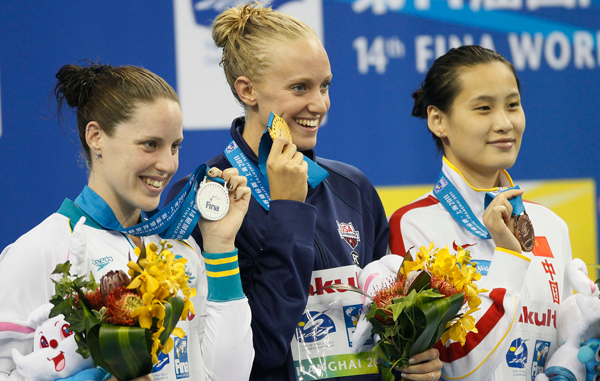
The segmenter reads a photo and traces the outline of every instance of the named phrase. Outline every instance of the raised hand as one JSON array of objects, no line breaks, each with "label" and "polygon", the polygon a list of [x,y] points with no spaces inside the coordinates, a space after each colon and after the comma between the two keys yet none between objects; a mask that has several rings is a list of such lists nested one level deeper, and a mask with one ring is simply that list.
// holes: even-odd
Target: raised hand
[{"label": "raised hand", "polygon": [[238,170],[234,168],[229,168],[222,171],[214,166],[208,172],[208,176],[213,178],[219,177],[225,180],[229,195],[230,206],[228,212],[221,220],[215,221],[210,221],[201,217],[198,224],[202,235],[204,251],[208,253],[220,253],[233,251],[236,248],[234,244],[236,235],[242,223],[248,208],[251,196],[251,191],[247,184],[247,177],[239,175]]},{"label": "raised hand", "polygon": [[513,208],[509,200],[525,193],[520,189],[514,189],[499,194],[493,199],[484,212],[483,217],[483,222],[491,236],[496,246],[510,250],[518,253],[522,253],[521,245],[514,234],[516,216],[512,216]]},{"label": "raised hand", "polygon": [[269,183],[271,200],[290,200],[304,202],[306,198],[308,187],[307,181],[308,179],[308,166],[304,159],[304,155],[297,151],[297,147],[286,139],[278,136],[274,141],[267,161],[267,171]]}]

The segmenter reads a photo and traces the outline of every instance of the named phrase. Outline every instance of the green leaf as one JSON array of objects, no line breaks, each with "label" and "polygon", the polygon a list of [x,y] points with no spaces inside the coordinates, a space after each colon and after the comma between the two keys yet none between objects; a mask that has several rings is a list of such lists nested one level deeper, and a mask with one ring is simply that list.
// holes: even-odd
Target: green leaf
[{"label": "green leaf", "polygon": [[410,286],[408,290],[410,293],[413,289],[414,290],[418,292],[422,290],[429,289],[431,286],[431,274],[424,270],[419,273]]},{"label": "green leaf", "polygon": [[422,352],[432,347],[440,338],[448,321],[452,320],[461,308],[464,300],[464,296],[461,292],[449,297],[437,300],[424,304],[416,305],[415,309],[423,318],[425,322],[424,330],[419,336],[411,347],[409,357]]},{"label": "green leaf", "polygon": [[55,270],[51,273],[53,274],[57,274],[70,275],[70,271],[71,265],[70,261],[66,261],[66,262],[62,264],[58,264],[55,268]]},{"label": "green leaf", "polygon": [[164,320],[164,325],[165,329],[158,338],[163,346],[176,326],[179,320],[184,307],[184,302],[182,298],[176,296],[167,298],[167,302],[164,303],[165,309],[166,314]]}]

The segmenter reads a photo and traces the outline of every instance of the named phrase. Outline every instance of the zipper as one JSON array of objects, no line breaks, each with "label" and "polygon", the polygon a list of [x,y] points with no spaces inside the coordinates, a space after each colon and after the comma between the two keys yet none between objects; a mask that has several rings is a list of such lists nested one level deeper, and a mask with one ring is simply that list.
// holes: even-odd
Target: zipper
[{"label": "zipper", "polygon": [[314,239],[314,240],[318,248],[324,267],[322,268],[327,269],[330,267],[325,253],[321,244],[315,234]]}]

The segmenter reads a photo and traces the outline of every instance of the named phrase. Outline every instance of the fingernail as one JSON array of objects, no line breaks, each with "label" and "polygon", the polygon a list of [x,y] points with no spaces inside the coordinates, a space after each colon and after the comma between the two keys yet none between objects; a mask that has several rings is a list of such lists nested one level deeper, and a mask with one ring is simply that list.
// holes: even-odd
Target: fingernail
[{"label": "fingernail", "polygon": [[228,189],[231,190],[233,189],[233,185],[231,184],[229,184]]},{"label": "fingernail", "polygon": [[408,377],[407,376],[407,374],[405,373],[401,373],[401,377],[404,378]]},{"label": "fingernail", "polygon": [[213,174],[214,176],[214,173],[212,169],[208,171],[208,174],[212,176]]},{"label": "fingernail", "polygon": [[411,364],[415,364],[416,362],[416,360],[412,358],[410,359],[409,360],[410,365]]},{"label": "fingernail", "polygon": [[237,199],[237,195],[234,195],[234,198],[232,199],[236,200]]}]

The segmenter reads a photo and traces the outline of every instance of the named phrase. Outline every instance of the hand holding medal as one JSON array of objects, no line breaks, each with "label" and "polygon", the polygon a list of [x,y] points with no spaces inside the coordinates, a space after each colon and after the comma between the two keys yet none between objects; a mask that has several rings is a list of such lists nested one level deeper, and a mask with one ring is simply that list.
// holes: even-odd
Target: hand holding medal
[{"label": "hand holding medal", "polygon": [[[245,176],[240,176],[236,168],[229,168],[222,171],[214,166],[207,172],[207,176],[201,183],[197,193],[197,205],[202,216],[198,223],[203,239],[204,251],[210,253],[229,252],[235,249],[234,243],[236,235],[247,211],[251,195],[250,189],[247,185],[247,180]],[[219,178],[225,180],[224,184],[210,181],[210,178]]]},{"label": "hand holding medal", "polygon": [[483,215],[483,221],[497,247],[505,248],[519,253],[532,250],[535,242],[535,237],[533,227],[527,214],[524,210],[513,210],[515,209],[509,200],[519,197],[524,193],[522,189],[511,189],[496,195],[486,208]]},{"label": "hand holding medal", "polygon": [[276,115],[272,114],[274,116],[268,128],[269,134],[273,142],[267,161],[267,169],[271,200],[290,200],[304,202],[308,191],[308,165],[303,155],[292,142],[292,136],[288,125],[283,119]]}]

